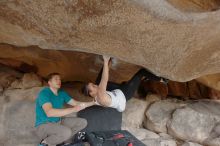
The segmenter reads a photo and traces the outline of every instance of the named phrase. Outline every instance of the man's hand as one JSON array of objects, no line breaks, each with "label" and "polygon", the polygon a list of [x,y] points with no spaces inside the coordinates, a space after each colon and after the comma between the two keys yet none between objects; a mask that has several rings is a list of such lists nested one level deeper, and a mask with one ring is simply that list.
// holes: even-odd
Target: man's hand
[{"label": "man's hand", "polygon": [[81,104],[74,106],[73,109],[75,109],[75,112],[78,112],[86,108],[88,106],[84,103],[81,103]]},{"label": "man's hand", "polygon": [[79,106],[80,106],[81,110],[85,109],[86,108],[86,104],[85,103],[81,103]]},{"label": "man's hand", "polygon": [[78,112],[83,109],[82,108],[80,105],[79,105],[77,105],[73,107],[72,108],[74,112]]},{"label": "man's hand", "polygon": [[82,110],[88,107],[95,105],[96,104],[92,101],[93,102],[84,102],[79,104],[79,106],[81,107],[81,111]]},{"label": "man's hand", "polygon": [[76,105],[70,108],[61,109],[57,109],[52,107],[51,103],[46,103],[42,106],[45,113],[46,113],[47,117],[60,117],[65,116],[74,112],[77,112],[83,109],[85,109],[78,105]]}]

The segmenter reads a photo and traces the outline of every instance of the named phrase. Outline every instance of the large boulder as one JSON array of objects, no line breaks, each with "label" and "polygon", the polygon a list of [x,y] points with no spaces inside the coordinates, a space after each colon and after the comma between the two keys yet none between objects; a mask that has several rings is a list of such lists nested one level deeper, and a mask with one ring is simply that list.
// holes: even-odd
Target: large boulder
[{"label": "large boulder", "polygon": [[184,105],[180,102],[176,100],[171,100],[171,99],[169,100],[165,100],[156,102],[150,105],[150,106],[146,112],[146,114],[145,112],[146,118],[144,122],[144,127],[153,131],[167,133],[167,125],[168,121],[172,118],[172,114],[175,109],[179,108]]},{"label": "large boulder", "polygon": [[175,7],[181,10],[181,11],[188,12],[204,12],[211,11],[215,10],[219,8],[220,2],[217,0],[211,0],[207,1],[201,0],[168,0],[168,2],[169,2]]},{"label": "large boulder", "polygon": [[[4,64],[5,66],[9,66],[14,68],[23,72],[33,72],[42,77],[46,78],[48,74],[55,72],[61,73],[62,81],[95,81],[96,78],[102,67],[103,63],[102,58],[99,56],[94,54],[78,52],[73,51],[45,50],[35,46],[27,47],[17,47],[9,45],[4,44],[0,44],[0,63]],[[119,60],[118,59],[113,68],[111,66],[109,79],[112,81],[119,82],[125,81],[131,78],[131,77],[140,67],[136,65],[129,64]],[[18,81],[14,87],[18,87],[22,86],[21,81]],[[19,77],[20,78],[23,76]]]},{"label": "large boulder", "polygon": [[[0,105],[1,103],[0,110],[0,117],[1,115],[0,122],[0,129],[3,129],[4,128],[3,119],[3,110],[4,110],[3,106],[5,98],[4,96],[0,96]],[[3,142],[6,137],[5,138],[5,134],[3,130],[0,130],[0,144],[3,145]]]},{"label": "large boulder", "polygon": [[76,100],[85,102],[92,101],[93,101],[93,98],[89,96],[84,96],[86,95],[82,94],[82,90],[85,85],[85,83],[83,82],[68,82],[70,83],[66,83],[62,84],[62,88],[73,98]]},{"label": "large boulder", "polygon": [[219,111],[220,105],[218,102],[208,101],[204,101],[200,102],[197,102],[190,104],[184,108],[176,109],[172,115],[172,119],[171,120],[167,126],[169,134],[175,137],[183,140],[195,142],[202,143],[208,138],[212,130],[215,126],[220,120]]},{"label": "large boulder", "polygon": [[127,127],[132,128],[130,127],[137,128],[143,127],[143,123],[145,115],[145,112],[147,108],[149,103],[145,100],[137,99],[138,98],[133,98],[126,103],[126,108],[122,115],[122,127]]},{"label": "large boulder", "polygon": [[201,145],[196,143],[190,142],[186,142],[180,146],[203,146]]},{"label": "large boulder", "polygon": [[7,73],[1,72],[0,73],[0,85],[3,89],[9,87],[14,80],[16,80],[15,76],[12,75]]},{"label": "large boulder", "polygon": [[25,89],[8,89],[4,91],[3,95],[7,97],[7,100],[11,101],[12,100],[27,100],[34,101],[36,98],[39,92],[43,87],[33,87],[35,88]]},{"label": "large boulder", "polygon": [[155,139],[146,139],[142,141],[142,142],[148,146],[148,145],[151,146],[177,146],[177,142],[173,139],[159,138]]},{"label": "large boulder", "polygon": [[204,143],[205,145],[210,146],[219,146],[220,144],[220,137],[217,138],[211,139],[209,139],[205,140]]},{"label": "large boulder", "polygon": [[1,96],[0,102],[1,103],[0,112],[1,117],[0,120],[0,144],[3,143],[1,144],[5,146],[20,145],[28,145],[32,146],[37,144],[38,140],[34,132],[35,114],[35,106],[33,102],[32,101],[24,100],[18,100],[14,99],[9,101],[8,97],[4,97],[4,100],[1,100],[2,98]]},{"label": "large boulder", "polygon": [[[106,1],[100,0],[88,1],[84,0],[72,1],[73,0],[63,1],[57,0],[49,1],[39,0],[34,2],[14,0],[7,1],[3,0],[0,4],[0,43],[11,44],[17,46],[34,46],[29,48],[33,52],[36,45],[44,49],[79,51],[97,54],[104,54],[115,57],[121,60],[147,68],[156,74],[178,81],[187,81],[205,75],[220,72],[219,63],[219,44],[220,28],[219,21],[220,11],[214,10],[219,6],[216,2],[211,9],[215,12],[206,11],[202,13],[192,13],[181,11],[179,6],[175,7],[174,2],[169,2],[166,0],[133,0],[129,1],[121,0],[114,0]],[[47,54],[42,62],[49,64]],[[210,1],[203,5],[210,5]],[[31,56],[27,62],[31,63]],[[77,61],[83,62],[86,58]],[[54,59],[59,61],[59,57]],[[22,60],[19,57],[15,59]],[[90,73],[95,70],[89,70]]]},{"label": "large boulder", "polygon": [[35,108],[34,99],[35,101],[37,95],[42,88],[43,87],[34,87],[36,88],[24,89],[6,89],[3,94],[3,96],[0,96],[0,105],[1,103],[0,110],[0,144],[3,143],[2,145],[6,146],[10,146],[15,145],[21,146],[25,145],[32,146],[36,145],[38,141],[34,132],[35,114]]},{"label": "large boulder", "polygon": [[162,100],[161,99],[161,97],[155,94],[147,94],[146,99],[146,101],[150,104],[154,103],[154,102]]},{"label": "large boulder", "polygon": [[141,85],[140,91],[142,91],[149,92],[156,93],[158,96],[159,94],[161,98],[164,99],[168,96],[174,96],[180,99],[188,100],[189,99],[202,99],[206,98],[215,99],[220,99],[220,91],[213,89],[208,86],[203,84],[204,83],[199,82],[196,80],[192,80],[187,82],[183,82],[169,81],[167,85],[167,86],[160,82],[150,81],[145,82],[144,80],[142,83],[142,87]]},{"label": "large boulder", "polygon": [[10,87],[10,89],[14,89],[13,88],[17,89],[21,88],[19,89],[26,89],[36,87],[41,87],[43,85],[42,82],[41,78],[34,73],[27,73],[25,74],[24,74],[22,78],[20,80],[16,80],[13,82],[12,83]]},{"label": "large boulder", "polygon": [[197,81],[198,81],[210,87],[215,89],[216,90],[220,91],[220,73],[215,73],[217,74],[214,74],[203,76],[197,79]]},{"label": "large boulder", "polygon": [[150,131],[146,129],[142,128],[138,128],[126,127],[127,128],[122,128],[123,130],[127,130],[132,134],[138,139],[141,141],[142,141],[146,139],[155,139],[160,138],[160,136],[152,131]]},{"label": "large boulder", "polygon": [[26,75],[25,73],[22,79],[22,84],[24,89],[28,88],[37,87],[41,87],[42,85],[42,81],[40,77],[33,73],[27,73]]},{"label": "large boulder", "polygon": [[3,88],[0,84],[0,96],[2,94],[4,89]]},{"label": "large boulder", "polygon": [[209,146],[216,146],[220,145],[220,123],[216,124],[216,125],[212,130],[208,138],[206,140],[205,138],[204,144],[208,145]]}]

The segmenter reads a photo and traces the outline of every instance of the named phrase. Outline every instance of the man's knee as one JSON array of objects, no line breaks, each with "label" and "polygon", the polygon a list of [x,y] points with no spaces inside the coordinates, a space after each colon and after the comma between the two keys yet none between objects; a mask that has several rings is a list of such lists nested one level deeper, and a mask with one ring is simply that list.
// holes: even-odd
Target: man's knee
[{"label": "man's knee", "polygon": [[82,118],[81,123],[82,128],[85,128],[86,127],[88,123],[86,119],[83,119]]},{"label": "man's knee", "polygon": [[87,125],[87,120],[82,118],[80,118],[78,119],[76,124],[78,128],[77,129],[81,130],[85,128]]},{"label": "man's knee", "polygon": [[215,128],[215,133],[219,135],[220,135],[220,122]]},{"label": "man's knee", "polygon": [[64,142],[65,141],[71,138],[72,134],[72,130],[71,129],[66,127],[67,128],[64,128],[61,132],[60,130],[59,134],[62,138]]},{"label": "man's knee", "polygon": [[46,128],[47,130],[47,128],[43,126],[41,126],[37,127],[35,130],[34,128],[34,133],[37,137],[39,142],[43,139],[47,137]]}]

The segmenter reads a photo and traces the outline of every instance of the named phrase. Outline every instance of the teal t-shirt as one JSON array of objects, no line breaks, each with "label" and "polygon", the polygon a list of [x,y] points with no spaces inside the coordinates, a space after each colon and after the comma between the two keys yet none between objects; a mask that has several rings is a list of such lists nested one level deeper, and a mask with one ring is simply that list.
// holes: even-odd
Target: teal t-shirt
[{"label": "teal t-shirt", "polygon": [[50,122],[58,122],[62,119],[59,117],[47,117],[47,116],[42,107],[45,103],[51,103],[52,107],[58,109],[62,109],[65,103],[68,103],[71,99],[71,98],[64,90],[60,89],[58,91],[58,95],[55,95],[51,90],[49,87],[45,87],[39,92],[38,97],[37,96],[35,103],[36,101],[36,118],[35,125],[36,127],[42,124]]}]

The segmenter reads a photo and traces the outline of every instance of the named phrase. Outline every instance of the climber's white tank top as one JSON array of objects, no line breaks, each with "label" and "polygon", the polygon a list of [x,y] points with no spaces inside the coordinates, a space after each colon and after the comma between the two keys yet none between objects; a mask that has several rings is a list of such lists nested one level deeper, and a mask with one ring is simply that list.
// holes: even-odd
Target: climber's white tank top
[{"label": "climber's white tank top", "polygon": [[116,89],[111,91],[106,91],[109,96],[111,97],[111,102],[112,100],[110,107],[117,109],[119,112],[123,112],[125,110],[126,104],[126,99],[124,94],[120,89]]}]

